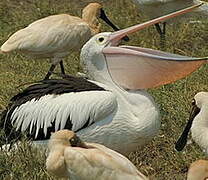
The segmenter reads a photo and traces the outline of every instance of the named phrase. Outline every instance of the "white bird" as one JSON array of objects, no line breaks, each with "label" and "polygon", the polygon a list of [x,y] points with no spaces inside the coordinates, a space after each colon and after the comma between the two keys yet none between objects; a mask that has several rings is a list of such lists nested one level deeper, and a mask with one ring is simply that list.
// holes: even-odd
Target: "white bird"
[{"label": "white bird", "polygon": [[65,73],[62,59],[67,56],[74,51],[80,50],[83,45],[94,35],[100,32],[101,25],[98,20],[98,18],[101,18],[115,30],[119,29],[114,25],[111,22],[107,17],[102,7],[99,3],[91,3],[83,9],[82,18],[81,18],[67,14],[52,15],[38,20],[32,23],[28,26],[16,32],[2,45],[0,49],[2,53],[8,53],[13,51],[17,51],[31,56],[37,58],[50,58],[52,64],[45,78],[48,79],[58,63],[60,63],[61,71],[64,75]]},{"label": "white bird", "polygon": [[[190,6],[198,4],[202,2],[204,3],[204,4],[195,10],[185,16],[180,16],[180,21],[178,20],[179,23],[181,23],[181,18],[186,19],[183,17],[192,17],[196,18],[196,15],[200,21],[204,16],[207,18],[208,14],[208,3],[198,0],[134,0],[133,2],[135,3],[140,11],[141,12],[145,15],[151,19],[166,15],[175,11],[186,8]],[[163,22],[162,29],[159,24],[160,23],[155,24],[157,30],[161,37],[162,41],[164,40],[165,36],[166,26],[166,22]],[[160,42],[163,43],[165,42]]]},{"label": "white bird", "polygon": [[208,180],[208,161],[206,160],[198,160],[194,162],[190,165],[189,171],[188,169],[187,180]]},{"label": "white bird", "polygon": [[66,130],[61,130],[52,134],[48,145],[49,153],[46,162],[46,167],[49,172],[56,176],[60,178],[67,178],[75,180],[128,180],[146,180],[149,179],[140,172],[137,169],[127,158],[120,154],[102,145],[94,143],[88,143],[82,142],[78,136],[72,131]]},{"label": "white bird", "polygon": [[180,151],[185,147],[187,140],[188,135],[191,128],[191,134],[192,138],[202,149],[207,155],[208,153],[208,92],[200,92],[195,95],[193,100],[192,103],[192,107],[189,119],[185,128],[181,136],[177,142],[176,145],[176,149]]},{"label": "white bird", "polygon": [[[93,80],[88,80],[71,76],[61,79],[49,79],[33,85],[27,88],[22,92],[12,98],[10,105],[5,112],[2,120],[8,141],[18,136],[18,131],[27,132],[28,136],[36,140],[48,139],[51,133],[62,129],[67,129],[75,131],[84,141],[100,143],[123,154],[127,154],[136,150],[138,146],[142,146],[154,137],[157,133],[160,127],[160,120],[159,111],[152,98],[144,89],[150,88],[173,82],[186,76],[205,63],[208,58],[193,58],[140,47],[128,46],[117,46],[123,37],[149,26],[162,21],[190,11],[198,6],[194,6],[184,10],[140,24],[113,33],[109,32],[101,33],[94,36],[83,46],[80,57],[85,69]],[[12,135],[11,128],[14,132],[14,136]]]}]

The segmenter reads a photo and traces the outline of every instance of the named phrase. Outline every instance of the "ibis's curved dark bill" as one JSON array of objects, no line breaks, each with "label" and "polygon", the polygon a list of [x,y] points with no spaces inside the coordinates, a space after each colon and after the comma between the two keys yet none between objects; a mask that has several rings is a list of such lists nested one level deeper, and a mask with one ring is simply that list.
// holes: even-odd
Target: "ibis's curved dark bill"
[{"label": "ibis's curved dark bill", "polygon": [[183,132],[178,140],[175,145],[175,149],[178,151],[182,151],[186,144],[187,144],[187,140],[189,132],[191,128],[193,121],[196,116],[200,111],[200,110],[195,104],[192,108],[189,119],[185,128]]}]

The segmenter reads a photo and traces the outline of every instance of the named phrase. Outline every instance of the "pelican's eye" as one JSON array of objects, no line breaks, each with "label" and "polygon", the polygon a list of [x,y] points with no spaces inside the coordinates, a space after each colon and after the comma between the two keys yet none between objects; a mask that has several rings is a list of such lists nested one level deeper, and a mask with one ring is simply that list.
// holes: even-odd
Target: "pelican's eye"
[{"label": "pelican's eye", "polygon": [[98,40],[100,41],[98,42],[103,42],[104,41],[104,37],[100,37]]},{"label": "pelican's eye", "polygon": [[97,42],[100,44],[102,44],[106,42],[106,37],[102,36],[101,36],[97,38]]},{"label": "pelican's eye", "polygon": [[196,102],[194,98],[191,103],[193,107],[195,104],[196,106]]}]

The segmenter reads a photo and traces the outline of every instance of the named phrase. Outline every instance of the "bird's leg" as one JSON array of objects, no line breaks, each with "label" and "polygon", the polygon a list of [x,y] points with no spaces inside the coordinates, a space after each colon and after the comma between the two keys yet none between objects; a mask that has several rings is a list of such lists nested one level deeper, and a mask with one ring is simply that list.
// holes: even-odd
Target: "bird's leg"
[{"label": "bird's leg", "polygon": [[61,72],[63,74],[65,74],[64,65],[63,66],[63,61],[61,60],[59,64],[60,64]]},{"label": "bird's leg", "polygon": [[163,22],[163,26],[162,30],[159,24],[160,23],[155,24],[156,29],[157,31],[160,35],[160,45],[163,50],[165,50],[165,40],[166,26],[166,22]]},{"label": "bird's leg", "polygon": [[52,64],[49,70],[44,79],[44,80],[48,80],[54,70],[56,66],[57,65]]}]

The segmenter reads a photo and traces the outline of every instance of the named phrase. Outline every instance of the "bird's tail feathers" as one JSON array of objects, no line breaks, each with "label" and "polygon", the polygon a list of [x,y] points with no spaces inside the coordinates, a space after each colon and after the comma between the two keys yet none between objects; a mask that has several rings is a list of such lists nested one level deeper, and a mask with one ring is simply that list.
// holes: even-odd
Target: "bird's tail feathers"
[{"label": "bird's tail feathers", "polygon": [[15,129],[12,125],[10,120],[8,119],[7,118],[8,113],[9,113],[7,109],[3,111],[0,116],[0,147],[1,147],[6,144],[10,144],[11,145],[18,141],[20,139],[21,135],[21,133],[20,132],[15,130]]}]

